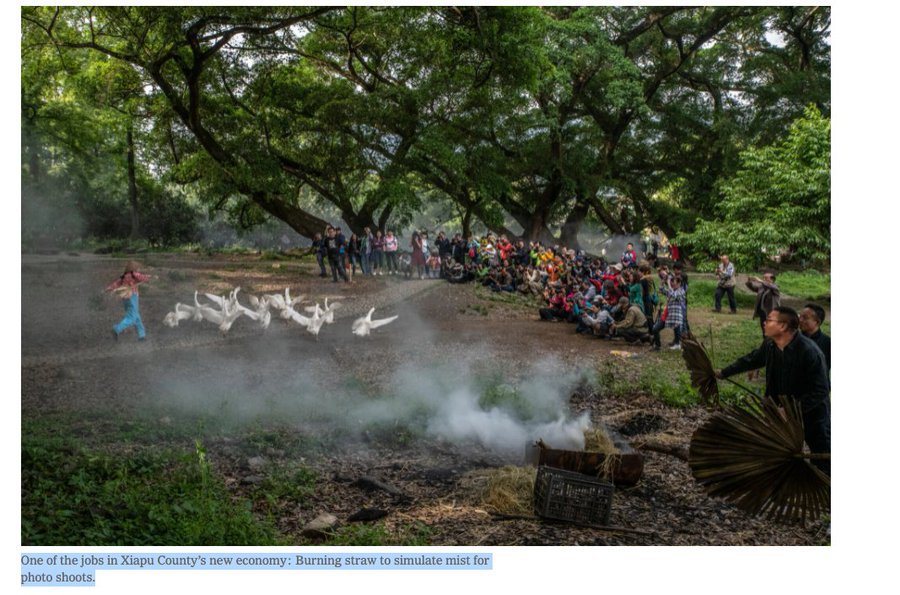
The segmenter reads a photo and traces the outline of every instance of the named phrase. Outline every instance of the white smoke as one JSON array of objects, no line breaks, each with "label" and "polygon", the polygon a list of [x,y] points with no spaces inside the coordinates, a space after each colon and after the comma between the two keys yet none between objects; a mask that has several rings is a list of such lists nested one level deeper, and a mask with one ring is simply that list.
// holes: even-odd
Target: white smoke
[{"label": "white smoke", "polygon": [[[282,422],[296,423],[322,434],[338,432],[343,437],[360,436],[372,428],[405,428],[415,435],[446,441],[462,447],[479,446],[510,461],[519,459],[525,447],[540,439],[553,448],[580,449],[584,447],[584,432],[591,426],[588,413],[575,417],[569,412],[568,399],[580,375],[551,358],[518,373],[519,380],[477,372],[488,362],[503,361],[485,349],[475,350],[470,345],[467,353],[443,364],[413,359],[389,373],[373,388],[344,370],[342,376],[335,375],[335,365],[326,358],[295,362],[289,375],[278,362],[262,366],[263,356],[253,371],[224,362],[214,359],[191,362],[191,367],[201,373],[196,377],[170,377],[154,390],[156,404],[171,413],[184,412],[214,417],[227,424]],[[507,398],[494,403],[484,396],[499,385]]]}]

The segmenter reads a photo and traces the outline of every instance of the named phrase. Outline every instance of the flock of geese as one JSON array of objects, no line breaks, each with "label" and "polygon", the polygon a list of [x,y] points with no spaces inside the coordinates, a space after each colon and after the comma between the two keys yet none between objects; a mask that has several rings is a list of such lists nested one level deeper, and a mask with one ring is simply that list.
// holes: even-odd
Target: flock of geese
[{"label": "flock of geese", "polygon": [[[305,296],[291,297],[290,290],[286,287],[283,294],[265,294],[260,297],[248,294],[249,308],[238,301],[239,286],[229,292],[228,297],[207,293],[203,294],[209,303],[200,303],[198,290],[194,292],[194,305],[176,303],[173,311],[167,313],[163,321],[165,325],[173,328],[179,326],[180,321],[191,320],[197,322],[206,321],[217,325],[221,333],[227,333],[236,320],[244,316],[258,323],[263,330],[269,327],[274,311],[282,319],[297,323],[317,338],[323,326],[334,322],[334,311],[341,306],[340,302],[329,303],[326,297],[322,308],[317,301],[314,306],[308,306],[302,309],[305,314],[299,312],[294,308],[305,301]],[[372,320],[375,308],[371,308],[365,317],[357,318],[352,325],[352,334],[362,337],[368,336],[373,329],[386,325],[397,319],[397,315],[382,319]]]}]

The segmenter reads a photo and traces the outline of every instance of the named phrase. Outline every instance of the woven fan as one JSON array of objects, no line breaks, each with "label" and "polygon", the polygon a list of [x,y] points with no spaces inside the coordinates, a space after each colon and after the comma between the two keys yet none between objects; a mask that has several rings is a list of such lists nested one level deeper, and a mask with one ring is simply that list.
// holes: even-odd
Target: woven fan
[{"label": "woven fan", "polygon": [[830,459],[830,454],[803,453],[804,433],[799,401],[790,397],[766,398],[757,401],[758,407],[726,406],[723,411],[716,413],[694,433],[690,444],[689,464],[695,478],[711,496],[724,498],[750,514],[764,514],[776,521],[805,521],[818,518],[830,509],[830,478],[809,463],[809,459]]},{"label": "woven fan", "polygon": [[[682,354],[690,374],[692,386],[698,389],[702,402],[705,406],[718,408],[720,404],[718,383],[715,375],[716,373],[709,356],[704,345],[689,332],[685,332],[681,337]],[[759,396],[755,392],[730,378],[723,379],[740,388],[758,402]]]},{"label": "woven fan", "polygon": [[690,373],[691,385],[698,389],[703,405],[719,407],[719,391],[714,369],[709,356],[704,346],[690,334],[686,333],[681,339],[682,352],[681,352]]}]

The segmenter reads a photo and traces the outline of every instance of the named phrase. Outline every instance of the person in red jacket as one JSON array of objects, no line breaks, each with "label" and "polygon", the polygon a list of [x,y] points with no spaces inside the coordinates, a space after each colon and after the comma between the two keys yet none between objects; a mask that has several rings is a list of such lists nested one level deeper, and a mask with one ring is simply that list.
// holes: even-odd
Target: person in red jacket
[{"label": "person in red jacket", "polygon": [[139,310],[139,299],[138,284],[149,281],[151,277],[138,271],[139,265],[134,261],[129,261],[122,275],[107,286],[105,291],[114,291],[121,299],[125,312],[125,316],[118,324],[113,327],[113,339],[118,340],[119,335],[131,326],[135,326],[139,342],[145,340],[146,335],[145,328],[142,322]]}]

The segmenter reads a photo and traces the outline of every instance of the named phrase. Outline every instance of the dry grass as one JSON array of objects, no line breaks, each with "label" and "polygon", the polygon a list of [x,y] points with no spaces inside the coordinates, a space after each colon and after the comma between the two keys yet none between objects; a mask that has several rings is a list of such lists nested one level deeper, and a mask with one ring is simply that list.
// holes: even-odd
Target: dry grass
[{"label": "dry grass", "polygon": [[585,452],[597,452],[605,455],[603,461],[598,470],[598,477],[609,477],[612,475],[613,467],[617,462],[620,451],[615,445],[611,437],[601,428],[593,428],[585,432]]},{"label": "dry grass", "polygon": [[533,514],[533,493],[536,474],[536,469],[532,467],[505,466],[507,467],[474,471],[466,474],[461,480],[460,485],[467,491],[471,491],[476,501],[487,511],[499,514],[528,516]]},{"label": "dry grass", "polygon": [[593,428],[588,430],[584,433],[585,439],[585,445],[584,450],[588,452],[597,452],[605,454],[617,454],[620,452],[609,435],[601,428]]}]

